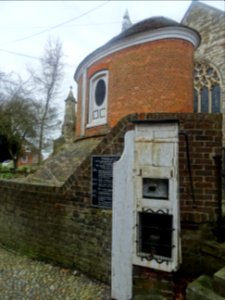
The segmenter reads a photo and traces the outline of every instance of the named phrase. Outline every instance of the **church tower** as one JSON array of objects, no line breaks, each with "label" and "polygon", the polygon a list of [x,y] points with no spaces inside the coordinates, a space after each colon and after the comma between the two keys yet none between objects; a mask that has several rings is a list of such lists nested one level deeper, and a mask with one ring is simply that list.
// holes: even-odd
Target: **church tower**
[{"label": "church tower", "polygon": [[70,87],[70,91],[65,101],[65,105],[64,122],[62,126],[62,136],[65,140],[66,143],[71,142],[72,142],[75,136],[75,123],[76,119],[75,114],[75,110],[76,100],[74,96],[72,91],[72,87]]}]

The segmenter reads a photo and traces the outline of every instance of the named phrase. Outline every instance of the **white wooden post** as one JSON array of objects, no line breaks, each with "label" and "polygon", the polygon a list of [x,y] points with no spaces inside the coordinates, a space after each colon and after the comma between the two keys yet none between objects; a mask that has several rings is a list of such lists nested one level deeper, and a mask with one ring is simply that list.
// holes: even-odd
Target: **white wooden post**
[{"label": "white wooden post", "polygon": [[133,176],[134,146],[133,141],[134,131],[128,131],[125,136],[125,148],[120,160],[114,163],[113,170],[113,218],[112,241],[112,287],[111,289],[112,299],[121,300],[130,300],[132,297],[132,247],[133,241],[132,237],[133,215],[133,194],[134,196],[133,187]]}]

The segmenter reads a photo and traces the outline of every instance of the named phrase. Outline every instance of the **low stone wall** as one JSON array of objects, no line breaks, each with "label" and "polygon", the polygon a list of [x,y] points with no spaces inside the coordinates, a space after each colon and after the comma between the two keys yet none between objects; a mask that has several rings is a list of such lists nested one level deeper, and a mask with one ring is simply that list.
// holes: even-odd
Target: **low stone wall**
[{"label": "low stone wall", "polygon": [[[133,127],[132,121],[139,119],[168,119],[175,118],[180,120],[180,130],[189,136],[189,152],[192,169],[192,175],[195,197],[195,204],[193,200],[187,161],[186,144],[181,134],[179,155],[180,159],[180,182],[181,220],[183,229],[188,228],[193,231],[197,230],[202,223],[211,224],[217,221],[219,209],[218,205],[217,172],[214,156],[221,155],[222,143],[222,118],[220,114],[185,114],[136,114],[128,116],[120,121],[106,136],[101,138],[87,153],[78,164],[76,159],[73,172],[68,176],[65,171],[64,183],[61,175],[59,185],[54,187],[54,181],[46,181],[43,177],[43,169],[39,171],[40,180],[36,177],[29,182],[0,181],[0,242],[13,249],[36,258],[51,261],[76,268],[89,275],[102,281],[109,282],[111,266],[111,223],[112,211],[108,209],[93,208],[91,204],[91,155],[122,155],[124,142],[124,134]],[[64,160],[58,165],[48,161],[48,173],[57,178]],[[190,247],[188,236],[183,235],[183,260]],[[85,141],[76,141],[77,146]],[[198,243],[196,239],[195,249],[198,249]],[[74,151],[79,159],[79,151]],[[66,151],[71,151],[65,150],[64,157],[66,157]],[[53,159],[57,161],[57,156]]]}]

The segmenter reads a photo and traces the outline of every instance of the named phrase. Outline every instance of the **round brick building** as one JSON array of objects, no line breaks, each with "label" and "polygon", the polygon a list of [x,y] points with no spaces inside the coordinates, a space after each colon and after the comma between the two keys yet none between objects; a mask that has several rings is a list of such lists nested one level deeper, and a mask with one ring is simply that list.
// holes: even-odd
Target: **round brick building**
[{"label": "round brick building", "polygon": [[200,36],[195,30],[171,20],[161,17],[157,17],[142,21],[132,26],[89,55],[81,62],[76,71],[74,77],[78,84],[78,105],[76,131],[77,137],[88,136],[105,133],[117,123],[120,119],[129,114],[137,112],[193,112],[193,54],[200,41]]}]

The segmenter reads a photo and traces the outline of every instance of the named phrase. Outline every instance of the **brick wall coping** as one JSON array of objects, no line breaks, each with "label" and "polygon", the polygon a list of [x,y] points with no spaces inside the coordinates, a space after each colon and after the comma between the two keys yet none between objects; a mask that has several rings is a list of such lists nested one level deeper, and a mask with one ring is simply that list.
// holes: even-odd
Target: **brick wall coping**
[{"label": "brick wall coping", "polygon": [[28,183],[22,181],[10,180],[0,180],[0,187],[1,187],[12,190],[18,192],[24,191],[28,191],[33,193],[50,194],[54,194],[59,192],[60,191],[60,187],[54,186],[49,186],[45,185],[42,183],[36,183],[32,182]]},{"label": "brick wall coping", "polygon": [[[47,164],[42,167],[37,174],[27,180],[22,181],[10,180],[0,180],[0,187],[2,187],[17,191],[26,191],[43,194],[48,193],[53,195],[60,192],[65,192],[73,183],[76,177],[76,174],[79,168],[83,168],[85,164],[87,164],[92,154],[101,154],[104,147],[112,142],[113,138],[121,131],[121,137],[129,130],[133,130],[135,122],[143,122],[147,123],[152,122],[166,122],[170,120],[179,121],[180,124],[188,121],[192,122],[195,118],[199,121],[214,121],[214,126],[219,126],[215,123],[221,124],[222,114],[212,114],[200,113],[196,114],[190,113],[134,113],[136,114],[131,114],[123,118],[113,127],[109,133],[104,136],[93,138],[89,138],[81,139],[68,148],[65,152],[61,152],[53,158],[48,161]],[[53,181],[51,181],[51,176],[47,181],[43,176],[43,172],[48,168],[53,169],[58,160],[57,170],[62,171],[62,166],[66,161],[67,168],[69,165],[69,169],[66,168],[64,172],[63,177],[59,178],[59,182],[58,186],[54,180],[54,174],[52,174]],[[197,131],[197,123],[193,126]]]},{"label": "brick wall coping", "polygon": [[178,123],[180,122],[179,119],[158,119],[152,120],[152,119],[150,120],[134,120],[133,123],[136,124],[148,124],[155,123],[153,124],[162,123]]},{"label": "brick wall coping", "polygon": [[92,138],[73,143],[73,144],[62,149],[59,153],[47,160],[45,164],[38,169],[35,173],[27,177],[26,181],[33,183],[37,183],[46,185],[51,186],[55,186],[59,187],[64,185],[64,184],[77,169],[85,160],[86,158],[101,141],[102,138],[95,137],[97,138]]}]

